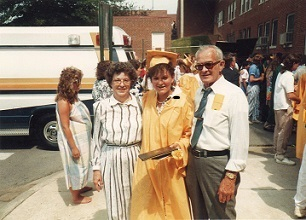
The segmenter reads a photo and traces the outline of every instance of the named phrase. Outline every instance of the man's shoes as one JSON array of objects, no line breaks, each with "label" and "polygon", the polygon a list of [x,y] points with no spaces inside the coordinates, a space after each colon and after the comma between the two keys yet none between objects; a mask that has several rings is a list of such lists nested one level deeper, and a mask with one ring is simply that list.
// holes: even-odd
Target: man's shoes
[{"label": "man's shoes", "polygon": [[306,208],[303,209],[297,206],[295,206],[294,214],[299,218],[305,217],[306,215]]},{"label": "man's shoes", "polygon": [[296,163],[294,161],[290,160],[282,155],[276,155],[274,156],[276,163],[286,165],[294,166]]}]

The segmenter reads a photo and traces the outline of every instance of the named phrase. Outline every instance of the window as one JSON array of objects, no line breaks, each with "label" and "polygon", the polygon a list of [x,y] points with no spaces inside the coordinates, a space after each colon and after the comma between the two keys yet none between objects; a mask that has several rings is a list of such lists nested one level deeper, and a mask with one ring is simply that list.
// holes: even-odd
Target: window
[{"label": "window", "polygon": [[230,21],[234,19],[235,17],[236,5],[236,1],[233,1],[232,4],[231,3],[228,7],[228,21]]},{"label": "window", "polygon": [[277,38],[278,26],[278,20],[273,20],[272,23],[272,29],[271,42],[271,46],[276,46],[277,44],[278,36]]},{"label": "window", "polygon": [[287,16],[287,21],[286,32],[293,32],[294,30],[294,14],[291,14]]},{"label": "window", "polygon": [[265,36],[269,37],[270,33],[270,22],[269,22],[265,23],[264,37]]},{"label": "window", "polygon": [[241,0],[241,7],[240,5],[241,9],[240,7],[241,13],[239,14],[242,14],[249,11],[250,9],[251,11],[251,8],[252,0]]},{"label": "window", "polygon": [[251,34],[251,28],[247,28],[246,31],[246,38],[250,38]]},{"label": "window", "polygon": [[235,33],[230,33],[232,34],[227,34],[227,41],[230,42],[236,42],[235,37]]},{"label": "window", "polygon": [[224,23],[224,11],[220,11],[218,14],[217,21],[218,27],[221,27]]},{"label": "window", "polygon": [[258,27],[258,37],[260,37],[264,36],[264,28],[263,24],[260,24]]},{"label": "window", "polygon": [[293,41],[294,24],[294,14],[289,14],[287,17],[287,24],[286,26],[285,41],[283,42],[288,43],[292,43]]},{"label": "window", "polygon": [[250,38],[251,30],[250,28],[246,28],[241,31],[240,32],[240,39],[245,39]]},{"label": "window", "polygon": [[266,22],[268,23],[265,23],[264,28],[264,35],[266,38],[265,43],[267,46],[269,42],[270,30],[270,22]]},{"label": "window", "polygon": [[244,30],[240,31],[240,39],[245,39],[246,37],[245,38],[246,34],[246,29],[242,29]]}]

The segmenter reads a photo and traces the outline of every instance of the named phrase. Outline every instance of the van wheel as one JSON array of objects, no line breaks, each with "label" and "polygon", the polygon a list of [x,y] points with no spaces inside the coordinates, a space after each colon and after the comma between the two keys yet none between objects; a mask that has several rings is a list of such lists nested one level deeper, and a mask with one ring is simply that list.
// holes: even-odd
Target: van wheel
[{"label": "van wheel", "polygon": [[44,148],[52,150],[58,150],[57,135],[57,123],[55,115],[44,115],[46,116],[42,116],[38,121],[37,130],[36,128],[36,133],[39,145]]}]

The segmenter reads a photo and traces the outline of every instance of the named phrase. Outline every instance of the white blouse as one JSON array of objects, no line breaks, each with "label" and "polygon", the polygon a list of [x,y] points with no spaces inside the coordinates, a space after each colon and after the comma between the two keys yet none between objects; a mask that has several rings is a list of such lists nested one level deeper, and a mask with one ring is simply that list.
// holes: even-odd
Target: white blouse
[{"label": "white blouse", "polygon": [[92,163],[94,171],[96,167],[98,170],[100,166],[100,161],[99,161],[101,150],[104,144],[123,146],[123,147],[131,144],[141,142],[142,126],[142,118],[140,106],[135,96],[131,95],[132,99],[124,103],[122,103],[116,100],[113,95],[111,97],[100,101],[94,105],[95,109],[94,131],[93,136],[93,158]]}]

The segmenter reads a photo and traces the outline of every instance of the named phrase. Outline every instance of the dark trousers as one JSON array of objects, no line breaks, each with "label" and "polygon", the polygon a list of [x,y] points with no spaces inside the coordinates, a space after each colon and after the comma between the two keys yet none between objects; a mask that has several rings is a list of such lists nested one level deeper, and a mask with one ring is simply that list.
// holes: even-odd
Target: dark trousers
[{"label": "dark trousers", "polygon": [[187,172],[186,181],[187,191],[191,201],[192,206],[193,218],[196,219],[236,219],[236,213],[235,209],[236,199],[237,190],[240,182],[240,176],[238,173],[236,184],[235,197],[228,202],[224,203],[220,203],[217,192],[222,179],[224,178],[225,171],[225,167],[228,161],[228,156],[219,156],[211,157],[203,158],[205,157],[198,158],[193,155],[189,152],[189,160],[187,168]]}]

